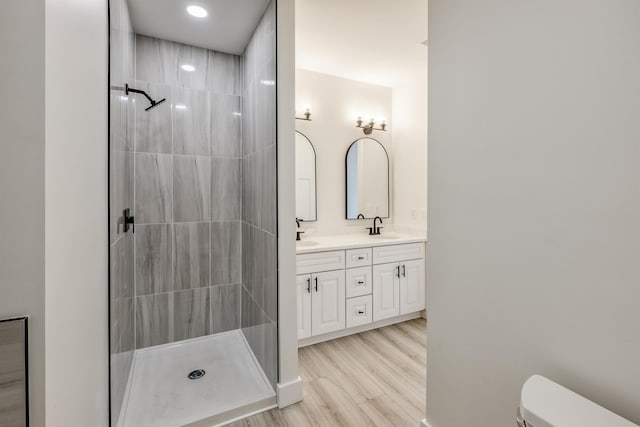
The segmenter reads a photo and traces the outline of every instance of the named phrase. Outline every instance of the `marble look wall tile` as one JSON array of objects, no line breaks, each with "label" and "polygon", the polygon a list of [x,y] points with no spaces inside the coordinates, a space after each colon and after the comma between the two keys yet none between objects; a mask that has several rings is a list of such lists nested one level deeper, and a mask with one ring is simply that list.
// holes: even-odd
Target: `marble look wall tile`
[{"label": "marble look wall tile", "polygon": [[123,210],[129,208],[133,210],[134,206],[134,195],[133,191],[134,183],[134,160],[133,153],[129,151],[120,151],[116,150],[111,152],[110,173],[110,223],[110,241],[112,242],[121,237],[124,232],[123,225]]},{"label": "marble look wall tile", "polygon": [[209,287],[176,292],[173,295],[174,335],[173,340],[176,341],[204,336],[211,333],[211,317]]},{"label": "marble look wall tile", "polygon": [[208,156],[210,149],[211,115],[209,96],[208,92],[204,91],[182,88],[174,88],[173,93],[174,108],[173,115],[173,150],[175,154],[182,154]]},{"label": "marble look wall tile", "polygon": [[242,167],[242,172],[243,176],[242,183],[242,216],[243,220],[251,224],[259,227],[261,218],[260,211],[262,205],[261,198],[262,197],[260,180],[262,175],[262,162],[259,152],[243,158]]},{"label": "marble look wall tile", "polygon": [[211,166],[210,159],[206,157],[184,156],[174,156],[173,193],[173,210],[175,222],[189,222],[210,221],[210,198]]},{"label": "marble look wall tile", "polygon": [[212,325],[212,333],[216,333],[223,332],[240,328],[241,308],[241,284],[234,284],[230,285],[221,285],[210,287],[211,299]]},{"label": "marble look wall tile", "polygon": [[262,247],[263,255],[263,264],[261,282],[261,286],[263,290],[263,299],[264,303],[263,308],[268,318],[272,321],[277,321],[277,297],[278,293],[277,284],[277,239],[275,235],[268,233],[263,233]]},{"label": "marble look wall tile", "polygon": [[136,36],[134,32],[130,17],[129,10],[125,2],[122,8],[122,14],[121,19],[124,38],[123,54],[125,58],[124,63],[124,75],[128,82],[135,80],[135,38]]},{"label": "marble look wall tile", "polygon": [[173,177],[172,160],[170,155],[139,153],[135,153],[135,193],[136,197],[135,208],[136,224],[161,223],[167,223],[172,221],[172,185]]},{"label": "marble look wall tile", "polygon": [[255,117],[256,135],[255,137],[258,150],[269,146],[276,143],[276,115],[277,109],[276,86],[272,84],[264,84],[267,82],[275,82],[275,58],[267,63],[259,67],[259,72],[257,78],[258,83],[255,87]]},{"label": "marble look wall tile", "polygon": [[174,85],[177,80],[177,72],[178,68],[176,43],[168,41],[141,35],[136,35],[136,79],[161,84]]},{"label": "marble look wall tile", "polygon": [[129,298],[134,296],[134,238],[132,233],[128,233],[121,236],[110,248],[110,275],[111,283],[110,290],[112,299],[119,298]]},{"label": "marble look wall tile", "polygon": [[277,323],[273,322],[264,322],[252,326],[244,327],[242,331],[245,337],[268,379],[273,386],[277,383]]},{"label": "marble look wall tile", "polygon": [[241,202],[242,186],[241,177],[242,162],[240,159],[218,158],[212,158],[211,175],[211,213],[213,221],[236,220],[241,220]]},{"label": "marble look wall tile", "polygon": [[140,296],[136,298],[136,349],[162,344],[172,341],[174,333],[173,328],[173,293],[165,293],[163,294]]},{"label": "marble look wall tile", "polygon": [[262,151],[261,162],[262,162],[260,183],[261,185],[261,207],[259,210],[261,217],[261,225],[262,229],[271,233],[275,234],[277,230],[277,187],[276,148],[275,144],[266,148]]},{"label": "marble look wall tile", "polygon": [[242,157],[242,144],[241,135],[242,115],[241,96],[221,95],[215,94],[211,96],[211,155],[221,157]]},{"label": "marble look wall tile", "polygon": [[165,97],[166,101],[150,110],[144,111],[151,105],[142,94],[130,95],[135,96],[136,102],[135,139],[135,147],[137,152],[163,153],[172,153],[172,123],[171,119],[172,115],[171,107],[172,103],[172,95],[170,86],[150,83],[138,80],[135,84],[136,88],[145,91],[154,99],[158,101]]},{"label": "marble look wall tile", "polygon": [[251,294],[258,304],[262,307],[264,303],[264,288],[262,285],[262,279],[263,275],[265,258],[263,249],[264,245],[264,237],[265,233],[258,229],[248,224],[244,223],[242,237],[243,241],[242,245],[243,251],[243,282],[246,288]]},{"label": "marble look wall tile", "polygon": [[128,98],[124,97],[124,93],[118,89],[111,89],[110,94],[110,112],[109,116],[110,124],[110,149],[113,150],[124,151],[127,143],[126,139],[127,123],[127,106]]},{"label": "marble look wall tile", "polygon": [[[207,49],[200,48],[183,44],[176,43],[177,65],[176,75],[177,79],[177,86],[203,90],[207,88],[207,77],[210,73],[209,68],[208,53]],[[193,71],[188,71],[181,68],[184,65],[190,65],[196,69]]]},{"label": "marble look wall tile", "polygon": [[213,92],[218,94],[241,95],[242,91],[240,57],[235,55],[213,51],[208,51],[209,72],[207,82],[207,88]]},{"label": "marble look wall tile", "polygon": [[243,259],[242,268],[243,276],[241,325],[243,333],[271,383],[275,384],[277,380],[277,323],[271,320],[277,319],[277,265],[276,252],[277,248],[276,227],[276,138],[275,34],[275,9],[273,1],[265,13],[243,55],[243,110],[242,125],[243,153],[242,176]]},{"label": "marble look wall tile", "polygon": [[[256,275],[259,261],[255,256],[256,252],[255,247],[255,228],[243,221],[242,226],[242,276],[243,280],[242,282],[249,291],[252,291],[257,280]],[[243,312],[243,319],[245,315]]]},{"label": "marble look wall tile", "polygon": [[241,74],[243,90],[246,91],[249,86],[255,81],[257,56],[256,54],[257,44],[255,37],[253,37],[249,42],[241,59]]},{"label": "marble look wall tile", "polygon": [[124,36],[123,38],[124,32],[122,28],[121,17],[121,0],[110,1],[110,12],[109,21],[111,50],[110,61],[110,80],[111,84],[118,84],[123,82]]},{"label": "marble look wall tile", "polygon": [[119,352],[128,352],[135,349],[135,319],[134,310],[135,306],[134,303],[135,299],[133,297],[129,298],[123,298],[122,303],[123,310],[121,315],[122,327],[120,332],[119,347]]},{"label": "marble look wall tile", "polygon": [[266,375],[274,389],[277,387],[278,377],[278,353],[277,322],[271,322],[263,325],[263,332],[265,339],[265,344],[264,357],[260,362]]},{"label": "marble look wall tile", "polygon": [[211,223],[211,285],[239,283],[242,281],[242,249],[241,222],[237,221],[229,222],[215,222]]},{"label": "marble look wall tile", "polygon": [[255,92],[256,94],[255,82],[251,81],[244,89],[242,103],[242,147],[243,156],[247,156],[252,154],[256,151],[257,145],[256,141],[257,137],[256,110],[257,112]]},{"label": "marble look wall tile", "polygon": [[250,292],[244,287],[242,288],[241,305],[242,316],[241,323],[242,330],[266,323],[269,321],[259,305],[255,300]]},{"label": "marble look wall tile", "polygon": [[[126,133],[125,150],[131,151],[135,151],[135,136],[136,128],[135,130],[136,120],[136,104],[134,96],[126,96],[119,99],[126,104],[126,125],[125,127]],[[136,80],[132,77],[127,79],[127,81],[134,82]]]},{"label": "marble look wall tile", "polygon": [[174,243],[173,255],[174,289],[178,290],[205,287],[209,285],[210,279],[209,271],[210,269],[210,227],[209,223],[181,223],[173,225],[174,235],[173,241]]},{"label": "marble look wall tile", "polygon": [[153,225],[137,225],[135,236],[136,290],[137,296],[173,291],[172,274],[172,240],[173,236],[172,229],[173,226],[169,224],[155,224]]},{"label": "marble look wall tile", "polygon": [[114,353],[116,351],[119,340],[120,333],[122,329],[122,323],[121,325],[122,318],[121,313],[123,309],[123,302],[122,298],[111,298],[109,303],[110,321],[110,328],[109,332],[110,348],[111,353]]}]

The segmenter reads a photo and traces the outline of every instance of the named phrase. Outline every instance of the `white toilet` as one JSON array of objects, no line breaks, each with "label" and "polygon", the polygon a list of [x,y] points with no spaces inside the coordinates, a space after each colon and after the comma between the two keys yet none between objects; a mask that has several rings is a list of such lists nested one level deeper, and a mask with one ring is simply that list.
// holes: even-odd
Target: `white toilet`
[{"label": "white toilet", "polygon": [[587,399],[544,377],[535,374],[525,382],[521,392],[521,400],[518,412],[517,422],[520,427],[640,427]]}]

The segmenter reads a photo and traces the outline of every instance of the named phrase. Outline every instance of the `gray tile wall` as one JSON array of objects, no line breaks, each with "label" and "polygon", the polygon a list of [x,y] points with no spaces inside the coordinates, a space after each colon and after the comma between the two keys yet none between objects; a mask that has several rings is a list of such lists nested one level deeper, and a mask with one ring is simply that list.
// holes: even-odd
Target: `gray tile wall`
[{"label": "gray tile wall", "polygon": [[243,332],[269,380],[275,388],[277,381],[277,255],[276,156],[276,111],[275,2],[271,1],[243,56],[243,71],[242,172],[242,270],[243,284],[241,300],[242,310],[241,324]]},{"label": "gray tile wall", "polygon": [[110,69],[110,139],[109,143],[110,157],[110,281],[110,339],[112,411],[113,426],[117,423],[131,366],[135,344],[135,310],[134,241],[132,233],[124,233],[122,227],[122,211],[127,208],[134,210],[134,156],[135,110],[136,106],[132,97],[127,97],[122,89],[125,83],[135,81],[135,41],[125,0],[110,0],[110,28],[111,46]]},{"label": "gray tile wall", "polygon": [[[241,328],[242,264],[242,188],[241,89],[242,85],[240,57],[163,40],[136,35],[136,85],[149,91],[153,98],[167,98],[166,102],[148,111],[143,111],[149,104],[140,96],[136,96],[135,148],[135,181],[136,231],[135,235],[136,321],[135,348],[141,348]],[[180,69],[183,64],[193,65],[196,71],[190,72]]]}]

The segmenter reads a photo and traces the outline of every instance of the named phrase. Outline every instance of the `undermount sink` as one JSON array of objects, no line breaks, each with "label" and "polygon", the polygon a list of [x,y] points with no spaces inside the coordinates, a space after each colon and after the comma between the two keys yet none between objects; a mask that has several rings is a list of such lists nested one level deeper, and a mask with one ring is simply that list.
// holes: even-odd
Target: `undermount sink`
[{"label": "undermount sink", "polygon": [[296,241],[296,246],[299,247],[309,247],[318,245],[318,242],[307,240],[299,240],[301,241]]}]

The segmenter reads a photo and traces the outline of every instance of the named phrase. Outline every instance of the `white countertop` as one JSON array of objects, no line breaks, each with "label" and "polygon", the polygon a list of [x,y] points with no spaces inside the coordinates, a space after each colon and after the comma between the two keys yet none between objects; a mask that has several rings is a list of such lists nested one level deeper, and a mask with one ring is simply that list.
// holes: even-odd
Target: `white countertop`
[{"label": "white countertop", "polygon": [[426,238],[422,236],[391,232],[385,233],[384,232],[380,235],[376,236],[370,236],[367,234],[350,234],[330,236],[310,236],[301,240],[296,242],[296,254],[303,254],[346,249],[393,245],[426,242]]}]

